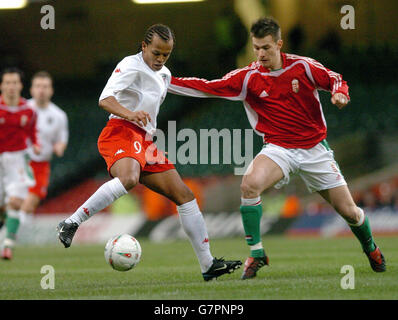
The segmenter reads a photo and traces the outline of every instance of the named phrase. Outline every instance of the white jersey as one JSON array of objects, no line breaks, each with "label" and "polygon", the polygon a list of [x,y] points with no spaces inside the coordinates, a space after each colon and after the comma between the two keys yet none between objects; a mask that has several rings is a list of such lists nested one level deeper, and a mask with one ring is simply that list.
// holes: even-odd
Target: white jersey
[{"label": "white jersey", "polygon": [[[157,124],[156,120],[160,107],[166,96],[168,87],[171,80],[171,74],[168,68],[164,66],[160,71],[153,71],[145,62],[142,56],[142,52],[135,55],[128,56],[118,63],[101,94],[99,100],[102,100],[110,96],[114,96],[117,101],[124,107],[132,111],[145,111],[150,115],[151,119],[143,129],[151,135],[155,133]],[[112,113],[109,118],[121,118]]]},{"label": "white jersey", "polygon": [[68,126],[68,121],[66,113],[52,102],[45,108],[39,108],[33,99],[28,100],[28,104],[33,107],[37,114],[37,135],[39,144],[41,148],[41,152],[37,155],[33,152],[32,147],[28,148],[28,153],[31,160],[39,162],[50,161],[52,157],[54,144],[60,142],[67,144],[69,135]]}]

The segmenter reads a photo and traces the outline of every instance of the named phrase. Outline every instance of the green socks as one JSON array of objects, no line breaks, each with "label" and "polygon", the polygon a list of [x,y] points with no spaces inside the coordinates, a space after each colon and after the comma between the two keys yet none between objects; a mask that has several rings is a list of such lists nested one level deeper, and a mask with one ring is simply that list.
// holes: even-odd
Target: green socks
[{"label": "green socks", "polygon": [[247,243],[251,248],[251,257],[260,257],[264,256],[264,251],[261,242],[260,224],[262,215],[262,211],[261,200],[259,196],[258,198],[254,199],[242,199],[242,205],[240,206],[240,210],[244,229],[245,233],[245,238]]},{"label": "green socks", "polygon": [[357,238],[359,240],[364,251],[367,253],[374,251],[376,248],[375,244],[373,240],[372,234],[368,218],[369,217],[365,216],[364,219],[363,223],[358,226],[353,225],[349,225],[352,231]]},{"label": "green socks", "polygon": [[6,234],[6,238],[13,240],[17,239],[16,238],[16,236],[19,226],[20,222],[19,221],[19,212],[15,210],[7,210],[7,215],[5,223],[6,228],[7,232]]},{"label": "green socks", "polygon": [[[246,242],[250,246],[251,250],[250,257],[260,257],[264,256],[264,252],[261,241],[260,224],[261,223],[262,211],[261,199],[260,197],[253,199],[242,199],[242,204],[240,209],[245,235]],[[361,209],[362,217],[357,225],[349,225],[352,231],[360,243],[364,251],[367,253],[374,251],[376,247],[373,239],[368,217],[364,215],[363,210]]]},{"label": "green socks", "polygon": [[250,252],[250,256],[255,258],[259,258],[264,257],[265,253],[264,255],[264,249],[258,249],[254,250],[251,250]]}]

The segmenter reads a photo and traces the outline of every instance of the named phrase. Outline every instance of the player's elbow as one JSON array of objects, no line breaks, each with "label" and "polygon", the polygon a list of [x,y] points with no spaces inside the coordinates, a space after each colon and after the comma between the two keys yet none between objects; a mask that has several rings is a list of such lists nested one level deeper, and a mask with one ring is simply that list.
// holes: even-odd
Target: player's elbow
[{"label": "player's elbow", "polygon": [[103,99],[99,101],[98,106],[103,109],[107,108],[106,107],[106,101],[105,100],[107,99]]},{"label": "player's elbow", "polygon": [[99,106],[103,108],[104,107],[105,107],[111,103],[111,99],[112,100],[115,98],[112,96],[108,96],[100,100],[99,101]]},{"label": "player's elbow", "polygon": [[99,101],[99,106],[106,111],[108,111],[112,109],[112,105],[113,107],[117,101],[114,96],[109,96]]}]

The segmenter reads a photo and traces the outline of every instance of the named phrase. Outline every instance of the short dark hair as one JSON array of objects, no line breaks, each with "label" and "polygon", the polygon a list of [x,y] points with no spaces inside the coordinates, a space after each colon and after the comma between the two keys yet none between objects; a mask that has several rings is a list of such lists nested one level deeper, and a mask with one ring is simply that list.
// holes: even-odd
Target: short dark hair
[{"label": "short dark hair", "polygon": [[51,80],[52,83],[53,81],[51,74],[49,72],[42,70],[43,71],[39,71],[34,74],[31,79],[31,83],[33,83],[33,80],[37,78],[47,78]]},{"label": "short dark hair", "polygon": [[19,68],[15,67],[8,67],[4,69],[3,69],[0,75],[0,83],[2,83],[3,79],[3,77],[5,74],[16,73],[19,75],[21,83],[24,79],[24,73]]},{"label": "short dark hair", "polygon": [[157,34],[162,40],[167,41],[173,40],[173,46],[175,43],[175,37],[174,33],[171,29],[171,28],[165,25],[161,24],[154,24],[147,29],[144,36],[144,42],[149,45],[152,41],[154,35]]},{"label": "short dark hair", "polygon": [[266,18],[261,18],[252,24],[251,29],[251,34],[256,38],[263,38],[269,35],[271,35],[274,41],[276,42],[276,41],[281,39],[281,29],[279,25],[275,19],[268,17],[264,17]]}]

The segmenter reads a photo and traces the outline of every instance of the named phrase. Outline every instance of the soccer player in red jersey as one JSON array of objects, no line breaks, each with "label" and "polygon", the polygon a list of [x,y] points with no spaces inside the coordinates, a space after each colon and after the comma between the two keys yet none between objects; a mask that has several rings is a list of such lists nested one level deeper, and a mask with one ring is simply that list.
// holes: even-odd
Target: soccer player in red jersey
[{"label": "soccer player in red jersey", "polygon": [[251,26],[251,36],[253,47],[257,60],[246,67],[232,71],[220,79],[210,81],[196,78],[173,78],[168,92],[195,97],[221,97],[232,100],[239,100],[243,102],[249,121],[255,132],[264,138],[264,146],[252,162],[242,180],[241,189],[241,205],[240,209],[247,243],[250,247],[250,255],[246,261],[242,279],[254,278],[260,267],[268,264],[268,258],[263,248],[260,233],[260,222],[262,214],[261,193],[274,185],[277,189],[289,182],[290,175],[297,174],[301,176],[310,192],[317,192],[345,219],[360,242],[373,270],[379,273],[386,270],[385,260],[379,248],[374,242],[368,219],[361,208],[355,204],[342,174],[326,141],[327,130],[318,91],[325,90],[331,92],[331,102],[340,109],[346,106],[350,99],[347,84],[338,73],[332,71],[313,59],[281,52],[282,45],[281,30],[276,21],[270,18],[261,18]]},{"label": "soccer player in red jersey", "polygon": [[27,145],[26,141],[28,137],[33,145],[33,149],[35,153],[40,153],[40,148],[36,135],[36,114],[34,110],[28,106],[27,101],[21,97],[21,92],[23,87],[22,80],[22,72],[16,68],[7,68],[2,73],[0,79],[0,88],[1,92],[0,101],[0,181],[0,196],[6,211],[6,219],[5,223],[7,230],[6,237],[2,245],[1,257],[4,259],[12,259],[12,249],[14,245],[19,224],[20,208],[25,197],[28,191],[28,187],[34,183],[34,179],[31,175],[27,161],[26,151]]}]

